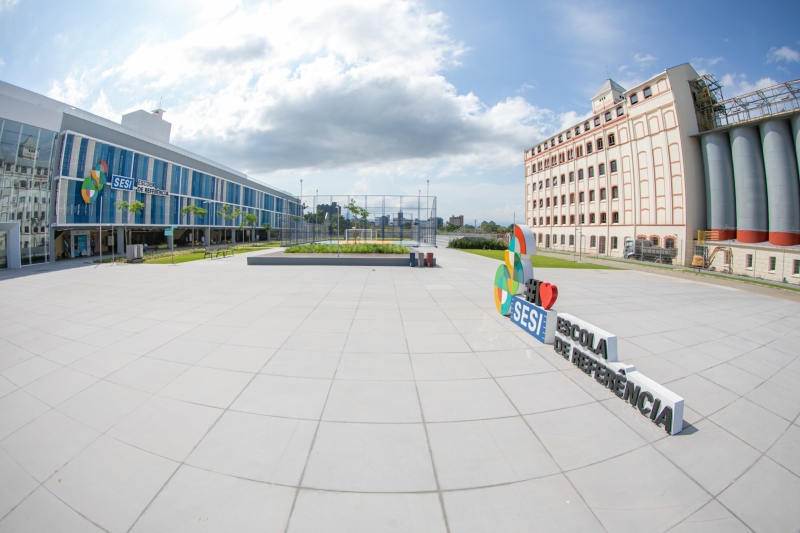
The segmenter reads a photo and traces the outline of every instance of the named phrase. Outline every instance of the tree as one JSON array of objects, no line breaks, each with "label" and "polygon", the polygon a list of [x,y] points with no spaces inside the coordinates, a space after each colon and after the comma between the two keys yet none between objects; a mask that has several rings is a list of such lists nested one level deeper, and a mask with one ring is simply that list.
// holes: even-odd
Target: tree
[{"label": "tree", "polygon": [[262,228],[267,232],[268,240],[269,243],[270,241],[270,237],[271,225],[268,223],[264,223],[263,225],[262,223]]},{"label": "tree", "polygon": [[[258,216],[252,213],[245,213],[242,218],[240,226],[240,230],[243,230],[243,226],[244,227],[256,228],[255,227],[258,221]],[[251,241],[255,240],[254,239],[254,233],[251,229]]]},{"label": "tree", "polygon": [[223,205],[221,210],[217,212],[217,215],[227,221],[231,221],[237,219],[241,213],[241,210],[237,208],[237,209],[233,210],[232,206],[228,205]]},{"label": "tree", "polygon": [[[182,208],[180,212],[182,215],[186,215],[190,214],[196,217],[201,217],[205,216],[208,212],[207,210],[198,206],[194,205],[187,205],[186,207]],[[192,246],[194,246],[194,231],[192,228]]]},{"label": "tree", "polygon": [[[370,213],[366,209],[356,205],[355,200],[351,198],[348,205],[344,207],[353,214],[355,218],[361,217],[365,224],[366,220]],[[356,241],[357,239],[357,231],[356,234]]]},{"label": "tree", "polygon": [[[137,215],[141,214],[144,209],[145,205],[137,200],[132,201],[134,202],[119,201],[114,204],[117,209],[121,211],[126,211],[129,213],[133,213]],[[124,240],[123,244],[125,247],[129,239],[127,235],[127,215],[126,217],[126,221],[124,224]]]}]

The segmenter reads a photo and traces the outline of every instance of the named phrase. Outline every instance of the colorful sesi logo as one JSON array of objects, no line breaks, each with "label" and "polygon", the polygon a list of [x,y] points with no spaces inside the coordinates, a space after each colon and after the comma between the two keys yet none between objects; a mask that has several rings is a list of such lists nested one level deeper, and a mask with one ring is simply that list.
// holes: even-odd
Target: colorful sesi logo
[{"label": "colorful sesi logo", "polygon": [[99,196],[100,191],[102,190],[106,183],[106,176],[108,172],[108,166],[106,162],[101,159],[96,167],[91,172],[91,176],[84,179],[81,188],[81,194],[85,203],[89,204],[95,202]]},{"label": "colorful sesi logo", "polygon": [[510,241],[508,250],[505,251],[505,262],[496,270],[494,285],[494,292],[496,307],[499,313],[506,316],[511,313],[512,297],[517,294],[527,281],[533,279],[533,268],[531,263],[530,256],[536,253],[536,245],[535,236],[528,225],[515,225]]}]

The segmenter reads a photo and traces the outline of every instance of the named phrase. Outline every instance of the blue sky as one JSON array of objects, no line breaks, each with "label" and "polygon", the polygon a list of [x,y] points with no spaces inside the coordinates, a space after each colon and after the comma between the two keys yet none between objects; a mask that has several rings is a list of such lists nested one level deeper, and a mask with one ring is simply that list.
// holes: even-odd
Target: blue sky
[{"label": "blue sky", "polygon": [[439,197],[439,216],[454,214],[506,223],[522,213],[522,150],[589,112],[589,99],[608,75],[626,87],[685,61],[718,77],[725,97],[800,77],[800,4],[796,2],[626,2],[495,2],[468,0],[389,1],[252,1],[172,0],[55,2],[36,0],[0,0],[0,79],[42,93],[115,120],[128,110],[156,108],[161,98],[173,127],[173,142],[287,190],[298,192],[301,177],[305,192],[319,190],[320,194],[416,194],[431,181],[431,194]]}]

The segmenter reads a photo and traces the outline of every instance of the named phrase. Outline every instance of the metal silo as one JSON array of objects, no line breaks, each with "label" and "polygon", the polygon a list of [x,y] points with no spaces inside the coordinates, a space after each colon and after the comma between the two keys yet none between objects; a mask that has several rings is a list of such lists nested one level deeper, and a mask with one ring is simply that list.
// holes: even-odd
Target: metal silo
[{"label": "metal silo", "polygon": [[798,177],[796,151],[788,121],[777,119],[772,119],[761,123],[759,127],[762,141],[769,207],[769,240],[771,244],[786,246],[800,244],[800,181]]},{"label": "metal silo", "polygon": [[731,158],[731,151],[727,133],[721,132],[707,134],[702,137],[702,150],[706,181],[707,224],[708,230],[719,231],[721,241],[736,238],[736,202],[734,188],[733,168]]},{"label": "metal silo", "polygon": [[793,139],[796,153],[798,168],[800,168],[800,113],[796,113],[791,120],[793,135]]},{"label": "metal silo", "polygon": [[737,240],[744,243],[756,243],[768,241],[768,217],[767,190],[760,136],[757,128],[743,126],[733,128],[730,133],[734,177],[736,194]]}]

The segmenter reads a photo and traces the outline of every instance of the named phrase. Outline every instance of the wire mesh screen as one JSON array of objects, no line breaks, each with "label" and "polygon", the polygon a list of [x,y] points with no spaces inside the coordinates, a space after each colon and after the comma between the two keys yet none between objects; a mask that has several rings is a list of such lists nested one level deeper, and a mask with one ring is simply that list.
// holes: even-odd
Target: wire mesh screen
[{"label": "wire mesh screen", "polygon": [[436,213],[436,196],[362,195],[307,195],[300,197],[301,214],[282,214],[281,243],[286,246],[295,244],[337,242],[362,242],[393,243],[414,246],[436,246],[436,232],[439,223]]}]

